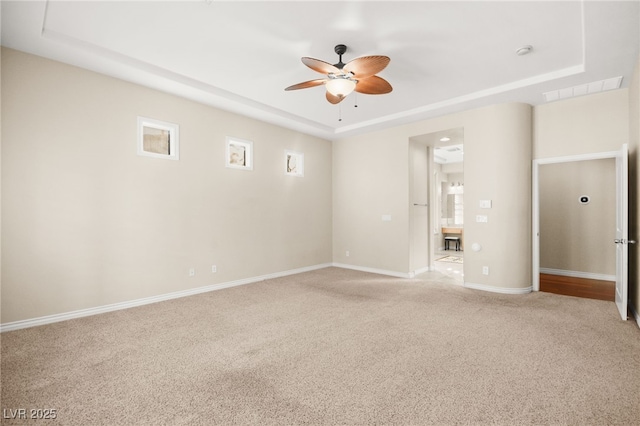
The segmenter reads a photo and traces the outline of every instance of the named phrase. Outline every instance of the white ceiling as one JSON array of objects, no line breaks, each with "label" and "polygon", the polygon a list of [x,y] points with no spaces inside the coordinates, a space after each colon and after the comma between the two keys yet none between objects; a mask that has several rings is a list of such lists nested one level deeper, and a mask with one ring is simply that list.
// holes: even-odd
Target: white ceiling
[{"label": "white ceiling", "polygon": [[[560,2],[524,1],[335,1],[143,1],[1,1],[1,37],[2,45],[127,80],[330,140],[485,105],[513,101],[536,105],[545,102],[544,93],[620,76],[626,88],[639,53],[640,3],[636,1],[566,1]],[[333,49],[337,43],[349,46],[343,62],[365,55],[386,55],[392,59],[388,67],[379,74],[393,85],[393,92],[385,95],[351,95],[338,106],[327,103],[322,86],[285,93],[284,88],[292,84],[323,77],[302,64],[300,57],[309,56],[335,64],[338,58]],[[533,45],[532,53],[519,57],[514,51],[524,45]]]}]

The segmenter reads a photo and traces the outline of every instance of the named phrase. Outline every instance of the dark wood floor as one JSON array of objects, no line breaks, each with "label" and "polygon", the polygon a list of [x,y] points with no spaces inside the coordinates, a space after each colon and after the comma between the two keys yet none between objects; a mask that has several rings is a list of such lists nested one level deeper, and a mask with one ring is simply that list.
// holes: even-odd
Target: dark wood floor
[{"label": "dark wood floor", "polygon": [[546,274],[540,273],[540,290],[545,292],[587,298],[611,301],[615,301],[615,282],[611,281],[597,280]]}]

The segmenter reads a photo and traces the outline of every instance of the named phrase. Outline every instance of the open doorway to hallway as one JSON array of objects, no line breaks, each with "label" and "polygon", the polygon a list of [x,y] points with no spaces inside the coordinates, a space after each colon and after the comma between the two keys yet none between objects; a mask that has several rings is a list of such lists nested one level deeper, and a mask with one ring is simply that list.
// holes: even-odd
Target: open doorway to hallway
[{"label": "open doorway to hallway", "polygon": [[540,291],[566,295],[611,301],[615,301],[616,247],[614,243],[616,228],[616,166],[614,157],[598,159],[539,165],[540,257]]}]

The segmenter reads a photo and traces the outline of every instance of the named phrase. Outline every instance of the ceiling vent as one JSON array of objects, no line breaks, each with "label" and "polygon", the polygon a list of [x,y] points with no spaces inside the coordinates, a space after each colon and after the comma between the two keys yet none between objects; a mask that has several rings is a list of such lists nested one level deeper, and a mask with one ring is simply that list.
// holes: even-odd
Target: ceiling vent
[{"label": "ceiling vent", "polygon": [[440,146],[434,147],[434,162],[441,164],[458,163],[463,161],[463,144],[458,145],[444,146]]},{"label": "ceiling vent", "polygon": [[623,76],[619,76],[617,77],[611,78],[573,87],[547,92],[543,93],[546,102],[551,102],[559,100],[601,92],[620,88]]}]

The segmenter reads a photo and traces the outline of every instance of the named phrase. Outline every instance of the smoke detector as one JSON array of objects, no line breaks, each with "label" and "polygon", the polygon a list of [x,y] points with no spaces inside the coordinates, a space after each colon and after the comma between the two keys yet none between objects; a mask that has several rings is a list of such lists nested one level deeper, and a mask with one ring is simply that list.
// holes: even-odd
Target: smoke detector
[{"label": "smoke detector", "polygon": [[533,48],[531,45],[526,45],[521,47],[516,50],[516,54],[519,56],[522,56],[527,54],[531,52]]}]

